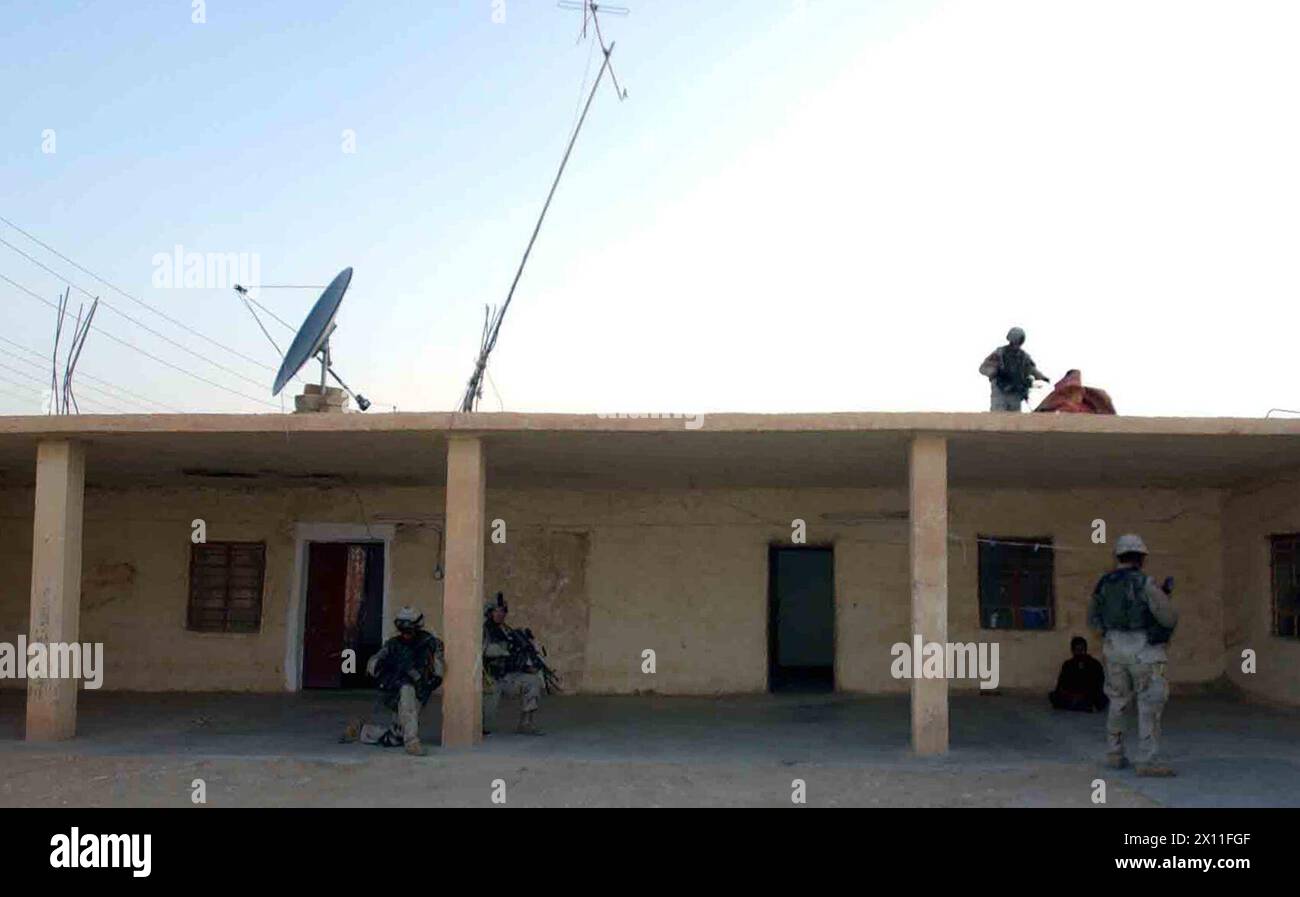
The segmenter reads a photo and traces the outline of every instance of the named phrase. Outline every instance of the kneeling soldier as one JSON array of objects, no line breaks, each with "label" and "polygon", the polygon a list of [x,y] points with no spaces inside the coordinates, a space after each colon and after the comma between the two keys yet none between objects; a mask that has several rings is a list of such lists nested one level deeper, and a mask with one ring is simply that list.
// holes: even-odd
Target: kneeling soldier
[{"label": "kneeling soldier", "polygon": [[419,739],[419,712],[442,681],[444,673],[443,644],[434,634],[423,629],[423,615],[410,607],[403,607],[394,620],[399,635],[389,639],[367,664],[367,672],[377,680],[380,693],[376,709],[381,705],[393,711],[393,721],[389,726],[357,720],[350,724],[341,739],[385,746],[404,744],[406,753],[418,756],[424,755],[425,751]]}]

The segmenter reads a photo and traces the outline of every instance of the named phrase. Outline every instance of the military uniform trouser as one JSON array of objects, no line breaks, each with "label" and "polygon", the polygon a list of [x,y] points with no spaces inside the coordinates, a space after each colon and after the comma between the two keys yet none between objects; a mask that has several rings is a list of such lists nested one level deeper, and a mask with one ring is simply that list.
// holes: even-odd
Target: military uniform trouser
[{"label": "military uniform trouser", "polygon": [[389,734],[388,742],[393,743],[399,742],[406,743],[418,740],[420,703],[413,684],[403,684],[399,689],[397,707],[393,712],[393,722],[388,726],[372,723],[363,724],[360,733],[360,741],[367,744],[383,744],[385,734]]},{"label": "military uniform trouser", "polygon": [[1020,395],[1003,391],[994,384],[991,388],[990,411],[1005,411],[1020,412],[1023,399]]},{"label": "military uniform trouser", "polygon": [[495,717],[501,695],[513,697],[518,695],[522,700],[522,711],[527,712],[535,711],[538,707],[543,687],[542,673],[530,673],[518,672],[507,674],[501,677],[485,681],[483,699],[483,717],[485,725]]},{"label": "military uniform trouser", "polygon": [[1139,742],[1135,760],[1140,764],[1153,764],[1158,754],[1162,715],[1168,694],[1165,661],[1149,662],[1117,661],[1107,660],[1105,670],[1105,693],[1110,699],[1107,720],[1108,754],[1123,756],[1124,715],[1135,696],[1137,701]]}]

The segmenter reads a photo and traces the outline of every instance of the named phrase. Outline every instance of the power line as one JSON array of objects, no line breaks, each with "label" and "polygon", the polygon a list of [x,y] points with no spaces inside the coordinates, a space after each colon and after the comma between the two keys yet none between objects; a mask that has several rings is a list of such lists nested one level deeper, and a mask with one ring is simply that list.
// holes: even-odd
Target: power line
[{"label": "power line", "polygon": [[[100,301],[105,307],[139,327],[191,355],[240,379],[257,386],[262,386],[262,383],[207,357],[172,339],[106,302]],[[99,298],[79,285],[68,280],[59,272],[52,268],[0,237],[0,244],[4,245],[82,293],[89,298],[95,299]],[[276,369],[262,365],[272,372]]]},{"label": "power line", "polygon": [[[273,408],[278,408],[276,404],[243,393],[180,367],[98,327],[94,330],[107,338],[186,376],[245,399]],[[35,292],[1,273],[0,278],[58,312],[58,307]]]},{"label": "power line", "polygon": [[170,316],[153,306],[130,294],[76,262],[1,215],[1,221],[69,264],[128,299],[148,309],[174,325],[191,333],[227,352],[275,373],[275,368],[242,353],[214,339]]},{"label": "power line", "polygon": [[18,399],[23,402],[35,405],[39,405],[39,398],[35,398],[28,396],[21,395],[10,390],[0,389],[0,395],[5,395],[11,398]]},{"label": "power line", "polygon": [[[23,376],[35,382],[42,387],[46,391],[48,386],[43,377],[36,377],[29,374],[24,371],[0,363],[0,368]],[[115,413],[130,413],[118,407],[107,403],[103,403],[103,407]],[[19,386],[30,389],[30,387],[8,378],[0,377],[0,381],[7,382],[13,385]],[[99,404],[103,401],[97,397],[92,397],[92,401],[96,404]]]},{"label": "power line", "polygon": [[5,382],[12,386],[15,386],[27,390],[31,390],[33,394],[38,396],[40,395],[39,391],[35,390],[30,386],[24,383],[20,383],[7,377],[0,376],[0,382]]},{"label": "power line", "polygon": [[[114,402],[125,402],[138,406],[148,412],[153,413],[155,411],[143,402],[138,402],[131,399],[115,395],[102,387],[80,383],[78,388],[90,391],[94,393],[102,393],[103,397]],[[19,361],[44,372],[49,364],[49,359],[45,359],[43,363],[39,363],[28,358],[10,353],[4,353],[5,356],[15,361]],[[79,373],[81,378],[95,380],[88,375]],[[10,341],[0,335],[0,340],[16,345]],[[19,345],[26,351],[32,352]],[[95,401],[101,400],[95,397]],[[124,410],[123,413],[131,413]],[[178,411],[180,409],[169,409]]]},{"label": "power line", "polygon": [[[148,404],[174,412],[183,413],[183,410],[138,394],[105,380],[79,371],[80,378],[102,385],[97,388],[116,401],[123,401],[143,407],[148,410]],[[41,363],[27,361],[43,370],[47,368],[50,360],[43,353],[0,335],[1,341],[39,359]],[[18,360],[28,361],[18,356],[10,356]],[[122,393],[120,396],[113,393]]]},{"label": "power line", "polygon": [[45,382],[43,377],[38,377],[19,369],[0,363],[0,369],[4,369],[29,379],[35,382],[43,388],[48,385]]}]

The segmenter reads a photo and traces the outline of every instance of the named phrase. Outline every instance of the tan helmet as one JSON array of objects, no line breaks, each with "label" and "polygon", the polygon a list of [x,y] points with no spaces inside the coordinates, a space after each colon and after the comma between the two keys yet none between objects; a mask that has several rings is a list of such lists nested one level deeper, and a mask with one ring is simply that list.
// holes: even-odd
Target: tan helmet
[{"label": "tan helmet", "polygon": [[423,622],[423,614],[411,606],[404,606],[399,611],[394,620],[395,627],[400,631],[407,631],[419,629]]},{"label": "tan helmet", "polygon": [[1145,555],[1149,553],[1145,544],[1138,534],[1125,534],[1120,536],[1115,544],[1114,552],[1117,557],[1129,553],[1139,553]]}]

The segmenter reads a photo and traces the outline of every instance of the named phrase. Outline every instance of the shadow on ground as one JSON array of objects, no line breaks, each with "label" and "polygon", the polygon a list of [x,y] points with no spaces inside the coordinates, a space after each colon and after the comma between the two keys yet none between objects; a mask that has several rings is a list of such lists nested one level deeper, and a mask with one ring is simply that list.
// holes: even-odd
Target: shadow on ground
[{"label": "shadow on ground", "polygon": [[50,745],[22,742],[23,693],[3,691],[0,695],[0,761],[6,769],[0,805],[191,805],[195,779],[203,779],[208,805],[274,806],[489,805],[495,781],[505,782],[507,805],[789,805],[798,780],[803,780],[809,805],[916,806],[1092,806],[1093,780],[1106,780],[1108,806],[1300,806],[1300,712],[1202,696],[1173,699],[1165,715],[1165,754],[1181,775],[1163,781],[1100,768],[1104,716],[1050,711],[1042,699],[1016,695],[952,697],[950,754],[937,758],[914,758],[909,749],[909,705],[906,697],[767,695],[713,698],[638,696],[564,696],[547,698],[539,715],[548,735],[532,738],[512,734],[513,705],[503,702],[498,732],[473,751],[444,751],[438,747],[439,707],[432,701],[422,721],[430,756],[414,759],[397,750],[336,742],[345,720],[371,711],[372,695],[353,692],[309,692],[287,695],[81,693],[77,739]]}]

